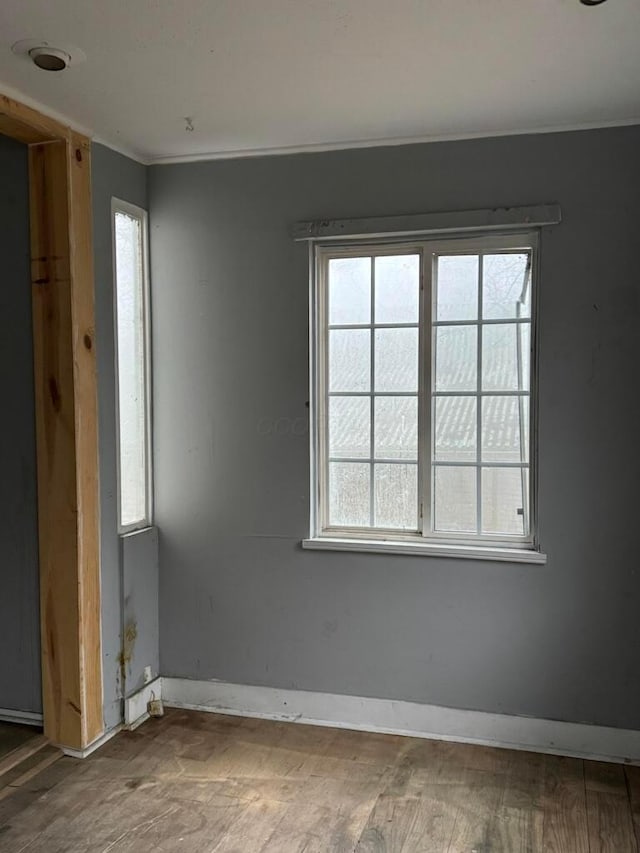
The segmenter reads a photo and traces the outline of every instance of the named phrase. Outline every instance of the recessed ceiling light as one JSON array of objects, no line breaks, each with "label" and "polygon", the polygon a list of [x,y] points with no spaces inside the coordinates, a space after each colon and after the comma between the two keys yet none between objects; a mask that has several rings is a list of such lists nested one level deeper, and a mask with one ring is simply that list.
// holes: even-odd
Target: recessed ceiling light
[{"label": "recessed ceiling light", "polygon": [[43,39],[26,39],[16,42],[11,48],[13,53],[26,58],[33,62],[38,68],[48,71],[61,71],[71,66],[85,61],[86,57],[83,51],[76,47],[66,44],[55,43],[55,45]]},{"label": "recessed ceiling light", "polygon": [[30,50],[29,55],[37,67],[47,71],[62,71],[70,65],[71,58],[66,52],[56,48],[41,46]]}]

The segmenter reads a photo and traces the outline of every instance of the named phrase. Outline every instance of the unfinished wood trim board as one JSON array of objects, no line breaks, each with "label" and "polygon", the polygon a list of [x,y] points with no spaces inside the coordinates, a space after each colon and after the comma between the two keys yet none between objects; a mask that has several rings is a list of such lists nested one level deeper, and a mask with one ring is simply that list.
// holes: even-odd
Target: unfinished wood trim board
[{"label": "unfinished wood trim board", "polygon": [[68,138],[70,129],[56,120],[3,94],[0,94],[0,133],[26,144],[38,143]]},{"label": "unfinished wood trim board", "polygon": [[401,701],[233,684],[224,682],[162,677],[160,681],[163,704],[167,707],[179,708],[372,732],[376,732],[513,749],[619,763],[640,764],[640,731],[458,709]]},{"label": "unfinished wood trim board", "polygon": [[43,714],[45,734],[51,742],[73,749],[83,750],[103,734],[100,616],[97,384],[94,341],[94,301],[90,140],[44,115],[0,94],[0,132],[29,145],[31,250],[38,497]]}]

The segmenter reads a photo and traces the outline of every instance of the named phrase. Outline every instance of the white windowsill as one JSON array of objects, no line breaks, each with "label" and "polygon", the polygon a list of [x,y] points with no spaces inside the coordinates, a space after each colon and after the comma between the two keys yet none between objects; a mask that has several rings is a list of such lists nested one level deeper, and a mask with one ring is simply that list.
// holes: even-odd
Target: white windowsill
[{"label": "white windowsill", "polygon": [[301,540],[303,549],[416,555],[434,557],[445,557],[480,560],[500,561],[514,563],[547,564],[547,554],[538,551],[522,548],[508,548],[479,545],[451,545],[435,543],[420,543],[383,540],[364,540],[322,537]]},{"label": "white windowsill", "polygon": [[154,529],[155,525],[147,522],[145,522],[143,526],[137,527],[134,526],[120,530],[118,534],[120,538],[135,537],[135,536],[147,534]]}]

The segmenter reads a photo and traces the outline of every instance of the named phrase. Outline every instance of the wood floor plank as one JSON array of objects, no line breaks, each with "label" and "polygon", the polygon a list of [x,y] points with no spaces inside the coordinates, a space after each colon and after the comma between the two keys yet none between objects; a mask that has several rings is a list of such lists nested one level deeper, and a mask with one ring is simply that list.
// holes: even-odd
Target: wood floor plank
[{"label": "wood floor plank", "polygon": [[398,853],[402,851],[411,834],[420,809],[420,799],[416,797],[401,797],[382,793],[378,798],[356,845],[354,853]]},{"label": "wood floor plank", "polygon": [[408,739],[400,736],[372,733],[367,733],[363,738],[363,732],[350,730],[331,729],[332,735],[323,754],[330,757],[357,761],[362,764],[369,764],[378,766],[395,764],[408,748]]},{"label": "wood floor plank", "polygon": [[401,849],[401,853],[424,853],[424,851],[447,851],[450,846],[458,814],[458,808],[454,800],[450,797],[446,785],[432,785],[423,792],[417,803],[416,815],[411,824],[405,841]]},{"label": "wood floor plank", "polygon": [[457,808],[453,830],[447,853],[466,853],[471,850],[487,850],[498,853],[508,849],[501,846],[501,828],[498,824],[499,815],[504,807],[503,800],[506,784],[506,774],[502,771],[480,771],[469,768],[459,784],[451,787],[451,801]]},{"label": "wood floor plank", "polygon": [[577,759],[546,755],[545,762],[544,812],[543,831],[543,850],[548,853],[590,853],[585,784],[583,762]]},{"label": "wood floor plank", "polygon": [[368,809],[364,805],[354,810],[340,808],[336,810],[325,807],[310,805],[302,809],[296,804],[291,804],[287,809],[282,819],[265,845],[259,849],[261,853],[333,853],[352,853],[367,821]]},{"label": "wood floor plank", "polygon": [[443,744],[441,748],[441,759],[435,779],[442,790],[441,798],[445,798],[449,814],[454,813],[454,818],[448,842],[442,849],[454,853],[458,851],[503,849],[495,846],[499,842],[494,825],[498,808],[502,805],[510,763],[510,752],[485,747],[454,744]]},{"label": "wood floor plank", "polygon": [[48,739],[42,734],[28,740],[5,755],[0,761],[0,777],[43,748],[48,744]]},{"label": "wood floor plank", "polygon": [[627,765],[625,768],[625,776],[628,792],[636,842],[639,852],[640,850],[640,767]]},{"label": "wood floor plank", "polygon": [[495,784],[497,778],[504,778],[504,786],[501,790],[493,819],[487,823],[483,842],[490,851],[509,853],[536,853],[543,849],[543,836],[544,816],[543,805],[544,773],[544,756],[532,753],[504,750],[504,759],[508,765],[493,771]]},{"label": "wood floor plank", "polygon": [[635,836],[629,801],[626,796],[616,793],[605,793],[587,789],[587,810],[589,833],[589,847],[590,853],[637,853],[638,849]]},{"label": "wood floor plank", "polygon": [[13,769],[12,773],[7,773],[1,778],[7,780],[6,784],[0,788],[0,801],[16,791],[14,790],[23,786],[61,758],[63,754],[58,748],[47,746]]},{"label": "wood floor plank", "polygon": [[584,760],[584,767],[585,789],[589,791],[613,794],[617,794],[627,797],[627,786],[625,777],[624,766],[620,764],[614,764],[597,761]]},{"label": "wood floor plank", "polygon": [[218,843],[211,849],[211,853],[246,853],[246,851],[262,851],[285,816],[288,806],[281,802],[262,799],[258,801],[249,803],[240,817],[234,821]]},{"label": "wood floor plank", "polygon": [[510,751],[509,774],[504,799],[504,806],[511,809],[520,808],[530,810],[543,811],[544,805],[546,766],[546,756],[538,753],[523,751]]},{"label": "wood floor plank", "polygon": [[543,850],[543,836],[544,812],[540,809],[510,808],[501,805],[496,812],[495,818],[490,824],[490,830],[487,835],[488,850],[505,853],[538,853]]},{"label": "wood floor plank", "polygon": [[10,723],[0,721],[0,759],[18,747],[38,736],[42,732],[39,728],[20,724]]}]

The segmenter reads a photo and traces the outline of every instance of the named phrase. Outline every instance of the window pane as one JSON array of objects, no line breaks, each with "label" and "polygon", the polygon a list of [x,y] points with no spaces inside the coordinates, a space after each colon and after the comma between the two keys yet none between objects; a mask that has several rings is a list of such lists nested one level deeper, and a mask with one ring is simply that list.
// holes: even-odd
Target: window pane
[{"label": "window pane", "polygon": [[476,442],[477,420],[477,405],[475,397],[463,397],[439,397],[435,399],[435,435],[434,439],[435,461],[476,461],[477,455]]},{"label": "window pane", "polygon": [[477,533],[476,506],[477,502],[476,487],[476,468],[460,467],[435,467],[435,485],[433,522],[435,531],[465,532]]},{"label": "window pane", "polygon": [[143,259],[143,224],[141,220],[117,211],[114,216],[115,244],[115,268],[117,312],[118,407],[119,427],[120,525],[124,527],[147,520],[147,454],[146,447],[145,318],[144,297],[145,289]]},{"label": "window pane", "polygon": [[370,438],[370,397],[343,397],[329,398],[329,456],[334,457],[343,457],[347,458],[360,457],[369,458]]},{"label": "window pane", "polygon": [[419,315],[419,287],[420,259],[418,255],[400,255],[396,256],[380,257],[375,258],[375,323],[417,323]]},{"label": "window pane", "polygon": [[522,535],[526,532],[524,526],[525,510],[528,506],[529,482],[527,469],[495,467],[482,469],[482,532],[486,534],[503,534]]},{"label": "window pane", "polygon": [[413,530],[417,530],[417,465],[377,464],[374,467],[375,496],[375,526],[380,527]]},{"label": "window pane", "polygon": [[436,344],[435,351],[435,388],[439,391],[475,391],[477,382],[477,326],[472,326],[435,327]]},{"label": "window pane", "polygon": [[375,454],[376,458],[417,460],[417,428],[418,406],[417,397],[392,397],[375,397]]},{"label": "window pane", "polygon": [[476,320],[478,311],[478,258],[475,254],[468,256],[447,256],[439,257],[437,261],[436,308],[436,320],[443,321]]},{"label": "window pane", "polygon": [[418,380],[418,328],[398,328],[396,329],[379,329],[375,331],[375,391],[412,392],[417,392]]},{"label": "window pane", "polygon": [[360,391],[369,391],[370,381],[370,330],[348,330],[330,330],[329,335],[329,390],[353,392]]},{"label": "window pane", "polygon": [[482,382],[484,391],[501,390],[509,391],[522,390],[529,390],[530,338],[530,323],[518,324],[487,325],[483,327],[482,354],[483,363],[482,368],[483,373]]},{"label": "window pane", "polygon": [[484,396],[482,400],[482,461],[515,462],[528,461],[529,449],[529,398],[525,396],[521,397],[497,396]]},{"label": "window pane", "polygon": [[506,319],[531,316],[531,279],[527,253],[505,253],[493,255],[485,255],[483,261],[483,319]]},{"label": "window pane", "polygon": [[371,284],[371,258],[352,258],[330,259],[329,264],[329,324],[370,324],[371,304],[370,290]]},{"label": "window pane", "polygon": [[354,463],[332,462],[329,465],[329,525],[334,526],[351,526],[358,527],[370,525],[370,467],[368,463]]},{"label": "window pane", "polygon": [[518,369],[519,383],[523,390],[529,390],[530,386],[531,356],[531,327],[530,323],[518,324],[517,337],[519,344],[519,352],[520,364]]}]

